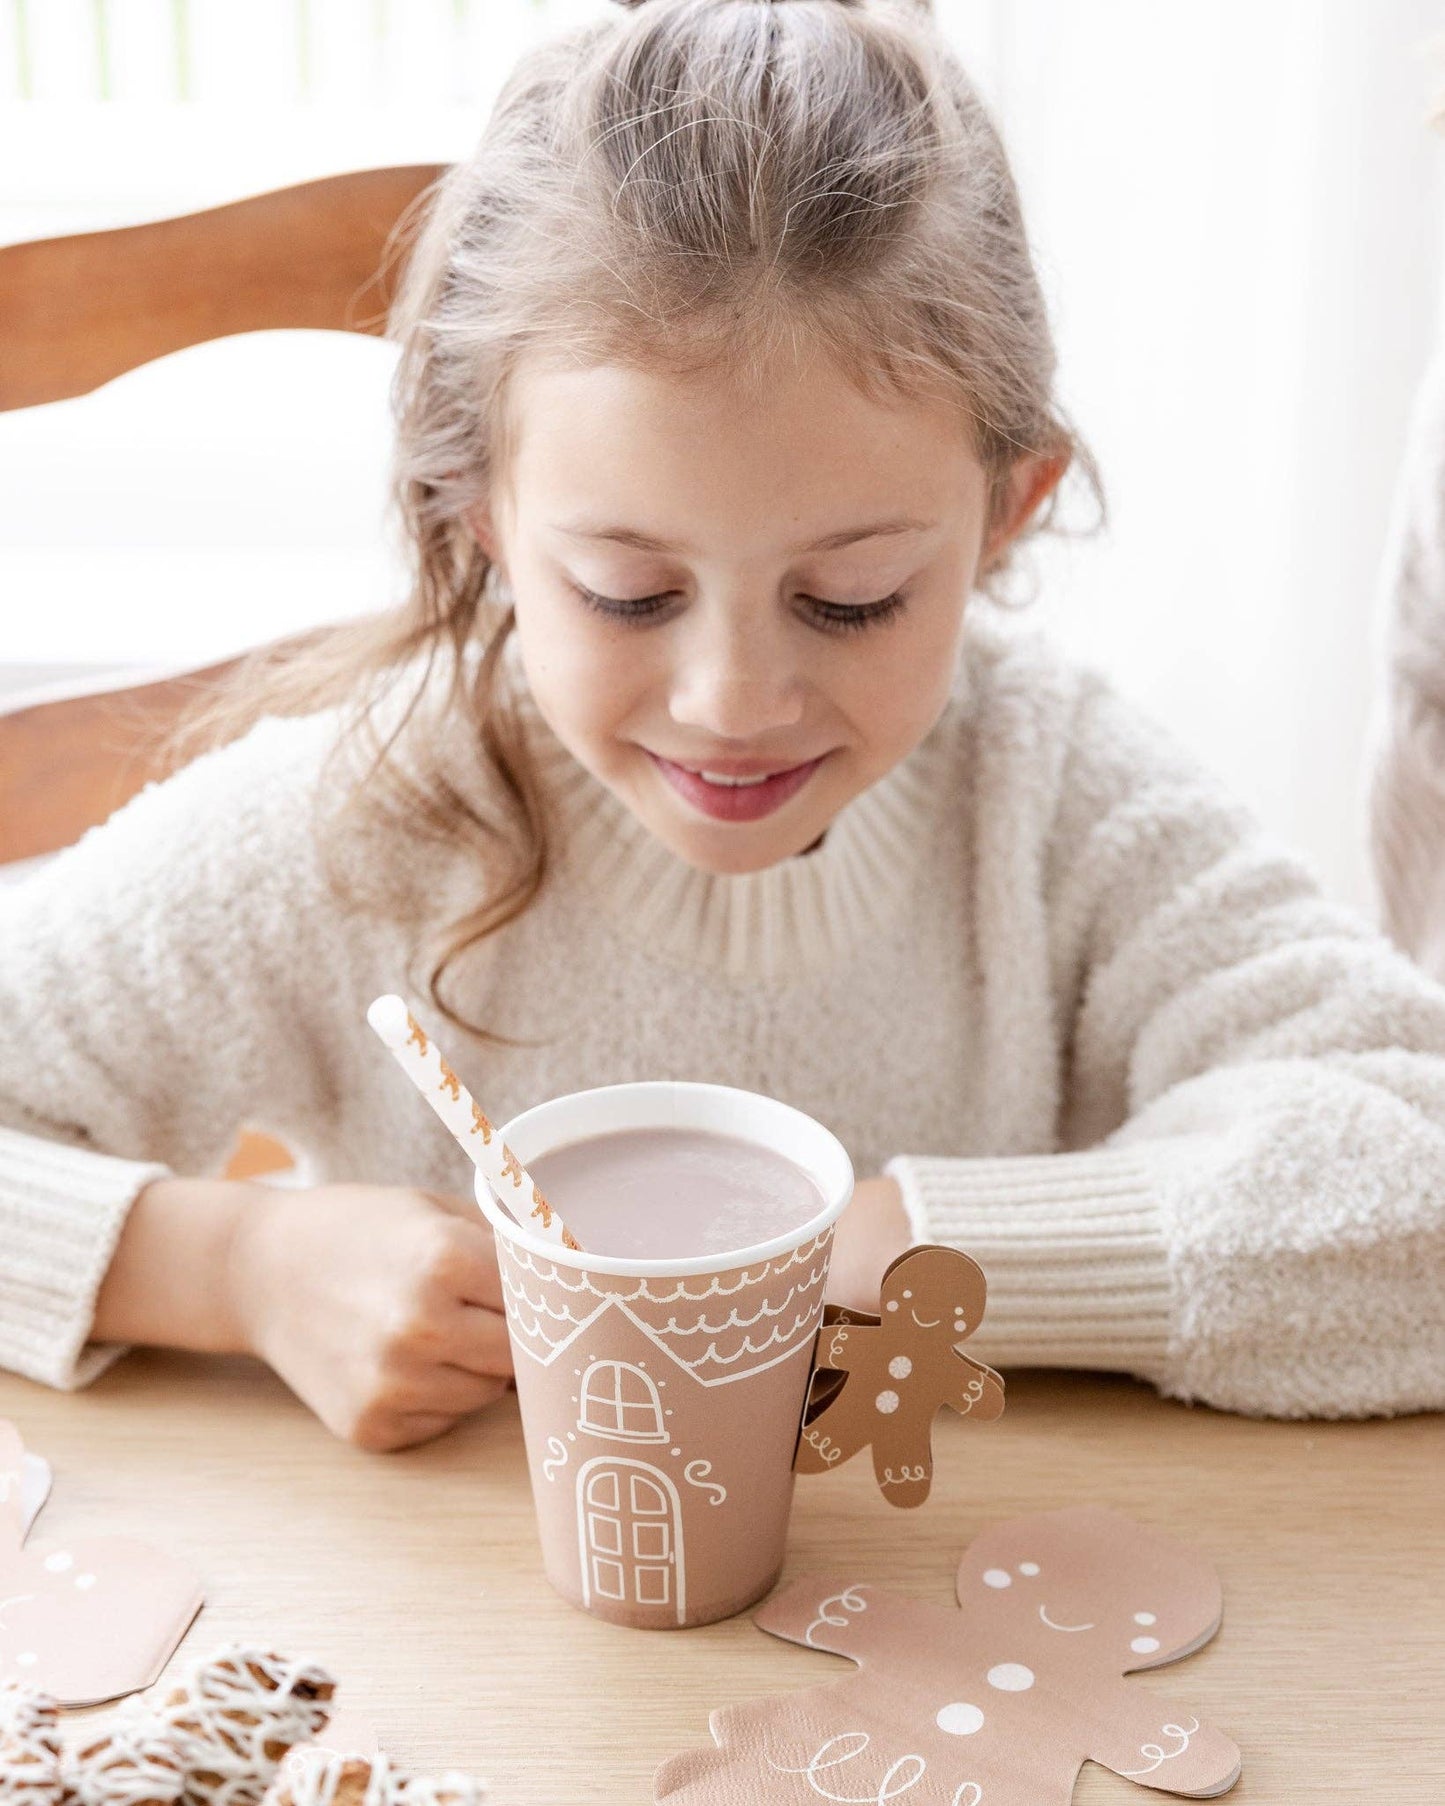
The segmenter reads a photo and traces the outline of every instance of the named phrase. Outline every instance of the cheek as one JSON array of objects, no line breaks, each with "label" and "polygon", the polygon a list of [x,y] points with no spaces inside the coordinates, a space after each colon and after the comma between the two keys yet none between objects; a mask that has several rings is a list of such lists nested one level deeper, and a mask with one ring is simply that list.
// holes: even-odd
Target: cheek
[{"label": "cheek", "polygon": [[946,703],[957,665],[959,620],[940,611],[911,620],[906,616],[891,631],[877,635],[872,644],[853,647],[845,669],[839,671],[834,697],[874,746],[897,754],[911,749],[935,724]]},{"label": "cheek", "polygon": [[556,733],[574,751],[596,747],[636,712],[649,684],[648,662],[622,635],[587,616],[581,609],[551,599],[526,603],[518,591],[517,630],[527,680],[537,705]]}]

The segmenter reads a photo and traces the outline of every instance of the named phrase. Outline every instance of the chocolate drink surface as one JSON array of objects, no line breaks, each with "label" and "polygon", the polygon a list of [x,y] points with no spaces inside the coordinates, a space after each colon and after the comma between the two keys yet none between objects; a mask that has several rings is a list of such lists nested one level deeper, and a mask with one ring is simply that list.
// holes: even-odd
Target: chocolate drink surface
[{"label": "chocolate drink surface", "polygon": [[789,1158],[748,1141],[708,1131],[660,1128],[619,1131],[559,1146],[528,1161],[528,1171],[585,1250],[598,1255],[650,1259],[682,1259],[723,1254],[756,1246],[794,1231],[824,1209],[824,1198],[812,1178]]}]

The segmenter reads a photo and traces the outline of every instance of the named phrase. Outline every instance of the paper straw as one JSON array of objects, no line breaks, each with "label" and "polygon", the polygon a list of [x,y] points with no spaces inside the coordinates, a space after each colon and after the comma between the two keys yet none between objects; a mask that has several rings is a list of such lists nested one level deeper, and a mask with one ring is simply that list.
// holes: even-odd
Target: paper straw
[{"label": "paper straw", "polygon": [[[389,993],[372,1001],[366,1019],[434,1111],[488,1181],[498,1199],[518,1221],[534,1228],[547,1240],[576,1251],[581,1248],[533,1180],[510,1150],[400,997]],[[525,1218],[517,1208],[518,1193],[533,1200]]]}]

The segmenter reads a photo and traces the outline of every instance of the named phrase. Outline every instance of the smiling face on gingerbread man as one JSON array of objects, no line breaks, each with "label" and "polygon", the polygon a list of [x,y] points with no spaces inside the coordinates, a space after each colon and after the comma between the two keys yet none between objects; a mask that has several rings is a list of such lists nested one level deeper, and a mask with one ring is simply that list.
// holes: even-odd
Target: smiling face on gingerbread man
[{"label": "smiling face on gingerbread man", "polygon": [[1094,1508],[1018,1519],[985,1532],[968,1549],[956,1575],[959,1603],[975,1622],[1016,1640],[1021,1636],[1056,1660],[1066,1647],[1082,1663],[1115,1675],[1160,1666],[1190,1653],[1212,1637],[1219,1624],[1223,1597],[1216,1573],[1202,1558],[1110,1511]]},{"label": "smiling face on gingerbread man", "polygon": [[987,1289],[982,1271],[973,1260],[948,1247],[925,1245],[907,1253],[887,1270],[881,1286],[882,1328],[910,1342],[920,1331],[932,1342],[937,1331],[950,1346],[974,1332],[983,1316]]}]

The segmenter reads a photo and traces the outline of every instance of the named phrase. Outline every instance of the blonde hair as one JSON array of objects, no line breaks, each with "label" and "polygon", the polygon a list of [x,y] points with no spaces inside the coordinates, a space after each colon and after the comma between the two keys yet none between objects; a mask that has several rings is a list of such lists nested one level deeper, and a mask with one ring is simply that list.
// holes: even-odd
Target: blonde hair
[{"label": "blonde hair", "polygon": [[[1072,461],[1104,516],[1097,466],[1054,402],[1055,351],[1008,161],[985,106],[922,9],[890,0],[645,0],[534,49],[506,82],[476,155],[452,168],[429,197],[390,323],[402,351],[396,379],[395,499],[412,557],[413,591],[399,611],[313,636],[304,652],[253,672],[227,725],[350,700],[358,727],[398,681],[408,687],[399,723],[376,741],[350,807],[404,813],[409,827],[474,846],[494,884],[483,905],[451,925],[432,950],[427,987],[439,1010],[464,1027],[442,983],[456,955],[524,912],[546,880],[548,844],[544,806],[499,677],[513,615],[466,520],[506,469],[508,379],[526,354],[684,371],[720,364],[754,379],[790,345],[819,344],[868,391],[952,402],[967,422],[996,510],[1017,459],[1032,452]],[[474,735],[497,802],[482,809],[443,775],[440,736]],[[447,707],[423,722],[414,702],[441,675]],[[1011,553],[986,573],[981,588],[998,598]],[[416,715],[406,765],[393,756],[401,726]],[[1055,494],[1028,532],[1058,529]]]}]

